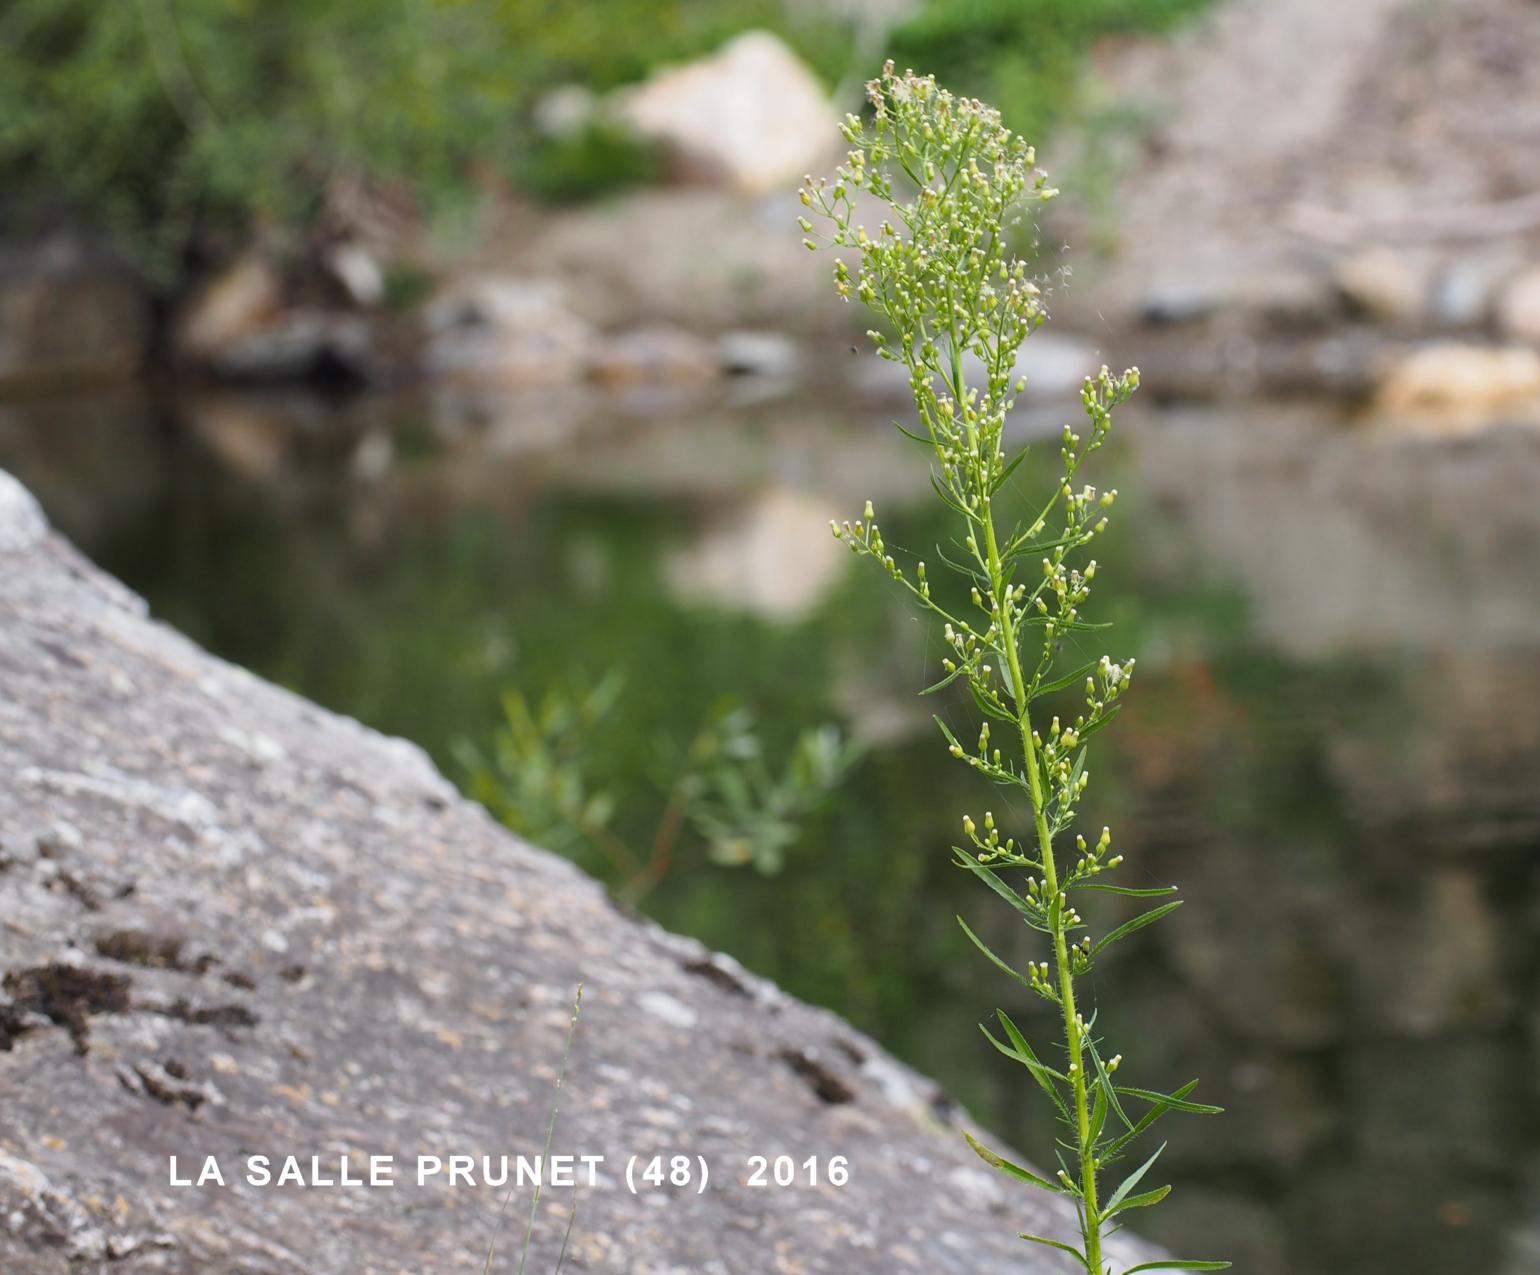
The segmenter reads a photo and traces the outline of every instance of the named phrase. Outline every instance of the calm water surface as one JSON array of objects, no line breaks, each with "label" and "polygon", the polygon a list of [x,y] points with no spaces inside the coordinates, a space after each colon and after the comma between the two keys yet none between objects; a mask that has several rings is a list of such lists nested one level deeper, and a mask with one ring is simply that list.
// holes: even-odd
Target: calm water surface
[{"label": "calm water surface", "polygon": [[[1139,1082],[1170,1088],[1198,1074],[1228,1117],[1173,1127],[1165,1163],[1179,1190],[1149,1221],[1158,1238],[1232,1256],[1247,1275],[1540,1273],[1540,488],[1540,436],[1516,428],[1470,433],[1346,421],[1310,406],[1252,405],[1154,409],[1130,417],[1097,482],[1124,491],[1098,573],[1111,653],[1138,656],[1140,676],[1118,728],[1103,736],[1085,822],[1115,826],[1133,879],[1182,882],[1189,906],[1097,973],[1103,1028]],[[614,670],[626,678],[620,712],[590,764],[629,797],[616,827],[653,828],[657,758],[727,695],[752,707],[772,750],[813,722],[838,720],[867,747],[836,803],[813,821],[777,877],[702,865],[678,871],[648,899],[648,910],[865,1027],[1025,1148],[1049,1155],[1053,1131],[1017,1074],[990,1053],[973,1026],[1001,1003],[1053,1031],[967,950],[950,917],[960,910],[1005,953],[1031,949],[947,863],[951,828],[986,797],[948,767],[917,689],[936,659],[935,638],[829,538],[826,521],[876,499],[890,541],[930,555],[941,530],[929,512],[923,459],[885,426],[895,408],[733,388],[689,397],[336,403],[302,396],[199,395],[158,403],[115,393],[0,408],[0,462],[36,490],[58,526],[174,623],[220,653],[340,710],[419,741],[458,779],[456,741],[486,742],[504,689],[579,691]],[[1062,410],[1049,406],[1017,423],[1051,457]]]}]

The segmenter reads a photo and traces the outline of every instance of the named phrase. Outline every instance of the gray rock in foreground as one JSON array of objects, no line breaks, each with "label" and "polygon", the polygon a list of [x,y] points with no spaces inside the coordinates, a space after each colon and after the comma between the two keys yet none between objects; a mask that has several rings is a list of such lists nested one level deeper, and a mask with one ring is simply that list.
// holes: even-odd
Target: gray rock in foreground
[{"label": "gray rock in foreground", "polygon": [[[702,948],[622,918],[597,885],[563,862],[523,845],[458,796],[411,745],[381,737],[220,662],[145,616],[143,605],[48,531],[29,495],[0,471],[0,1166],[0,1270],[25,1275],[86,1271],[309,1275],[478,1271],[500,1196],[492,1188],[414,1184],[417,1155],[538,1153],[575,984],[587,985],[554,1151],[606,1156],[599,1187],[578,1190],[570,1269],[645,1275],[863,1272],[989,1275],[1059,1269],[1013,1235],[1026,1227],[1068,1238],[1070,1219],[990,1174],[965,1147],[938,1091],[832,1016],[803,1006]],[[396,1157],[396,1187],[254,1188],[240,1180],[246,1155],[324,1157],[334,1178],[338,1155]],[[748,1189],[740,1183],[753,1153],[849,1157],[846,1187]],[[629,1194],[621,1179],[629,1155],[704,1155],[713,1176],[706,1192]],[[574,1192],[553,1189],[542,1206],[530,1272],[552,1271]],[[168,1156],[187,1170],[216,1155],[230,1186],[170,1187]],[[515,1270],[528,1191],[509,1206],[497,1270]]]}]

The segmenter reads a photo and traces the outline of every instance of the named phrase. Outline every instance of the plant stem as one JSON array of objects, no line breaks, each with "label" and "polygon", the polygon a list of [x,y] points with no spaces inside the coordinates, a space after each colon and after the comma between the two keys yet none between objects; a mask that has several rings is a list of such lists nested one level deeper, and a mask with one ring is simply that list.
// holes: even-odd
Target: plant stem
[{"label": "plant stem", "polygon": [[1024,753],[1024,762],[1035,819],[1046,890],[1049,900],[1056,968],[1074,1095],[1087,1265],[1092,1275],[1103,1275],[1095,1161],[1081,1039],[1059,882],[1033,738],[1028,704],[1014,627],[1004,593],[1005,581],[993,519],[991,498],[986,485],[982,493],[980,518],[984,528],[988,568],[1001,625],[1001,635],[1011,677],[1011,690]]}]

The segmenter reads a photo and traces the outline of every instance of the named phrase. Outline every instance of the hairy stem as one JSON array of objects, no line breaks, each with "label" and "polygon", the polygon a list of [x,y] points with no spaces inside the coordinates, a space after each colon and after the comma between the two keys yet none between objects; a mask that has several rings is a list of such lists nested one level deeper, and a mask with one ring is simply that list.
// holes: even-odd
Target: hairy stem
[{"label": "hairy stem", "polygon": [[1084,1070],[1082,1041],[1074,994],[1074,983],[1057,871],[1034,741],[1014,625],[1009,607],[1003,604],[1005,578],[993,519],[991,498],[986,490],[981,502],[980,518],[984,526],[987,561],[994,597],[1002,601],[999,607],[1002,643],[1010,672],[1012,698],[1024,753],[1024,761],[1034,813],[1045,886],[1050,900],[1055,961],[1073,1089],[1088,1268],[1096,1275],[1103,1273],[1095,1156],[1090,1127],[1090,1111]]}]

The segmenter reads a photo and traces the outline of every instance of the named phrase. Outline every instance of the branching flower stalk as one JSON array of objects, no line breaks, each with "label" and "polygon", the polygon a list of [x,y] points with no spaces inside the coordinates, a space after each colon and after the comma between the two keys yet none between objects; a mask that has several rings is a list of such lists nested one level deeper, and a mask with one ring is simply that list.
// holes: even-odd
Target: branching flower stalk
[{"label": "branching flower stalk", "polygon": [[[861,300],[890,330],[869,332],[880,356],[906,366],[921,429],[902,431],[931,451],[933,489],[960,522],[953,556],[938,550],[946,566],[965,577],[972,609],[949,607],[934,597],[924,561],[905,566],[890,552],[869,501],[861,518],[832,526],[835,537],[880,567],[942,625],[948,654],[930,694],[961,681],[981,716],[977,741],[967,748],[938,716],[950,754],[996,784],[1025,796],[1033,818],[1030,833],[1019,840],[1000,827],[991,812],[961,819],[966,844],[952,847],[959,865],[974,873],[1045,939],[1051,958],[1016,970],[958,919],[968,938],[993,964],[1058,1009],[1064,1063],[1044,1063],[1003,1009],[997,1013],[1003,1037],[983,1028],[994,1047],[1030,1072],[1068,1129],[1055,1178],[1042,1177],[967,1139],[982,1158],[1007,1174],[1072,1201],[1079,1220],[1080,1247],[1032,1234],[1022,1238],[1071,1254],[1090,1275],[1110,1275],[1103,1244],[1127,1211],[1157,1203],[1171,1188],[1140,1189],[1159,1149],[1105,1194],[1103,1176],[1169,1110],[1208,1114],[1219,1109],[1188,1100],[1196,1081],[1168,1094],[1118,1083],[1121,1055],[1108,1055],[1076,988],[1109,946],[1178,907],[1168,899],[1096,939],[1077,909],[1077,895],[1097,891],[1144,899],[1174,892],[1112,885],[1103,878],[1121,863],[1106,828],[1093,844],[1076,834],[1071,852],[1065,843],[1090,780],[1086,744],[1117,714],[1135,664],[1104,656],[1067,671],[1059,665],[1065,643],[1102,627],[1083,615],[1098,565],[1081,557],[1105,529],[1117,493],[1077,484],[1080,469],[1108,438],[1113,413],[1139,386],[1138,369],[1087,378],[1081,397],[1087,424],[1064,430],[1055,491],[1031,519],[1007,526],[996,502],[1026,455],[1007,456],[1003,427],[1023,384],[1013,373],[1021,345],[1048,318],[1040,290],[1008,245],[1010,223],[1029,201],[1054,197],[1029,145],[1003,125],[997,110],[941,90],[931,77],[895,73],[891,63],[868,87],[872,118],[848,117],[842,132],[852,148],[833,179],[806,179],[800,202],[832,227],[825,241],[856,259],[838,258],[833,275],[840,296]],[[1033,716],[1038,699],[1073,689],[1082,689],[1085,709],[1069,721]],[[1158,1261],[1127,1270],[1222,1270],[1224,1262]],[[858,192],[884,216],[872,232],[856,221]],[[806,247],[819,249],[812,221],[803,216]]]}]

